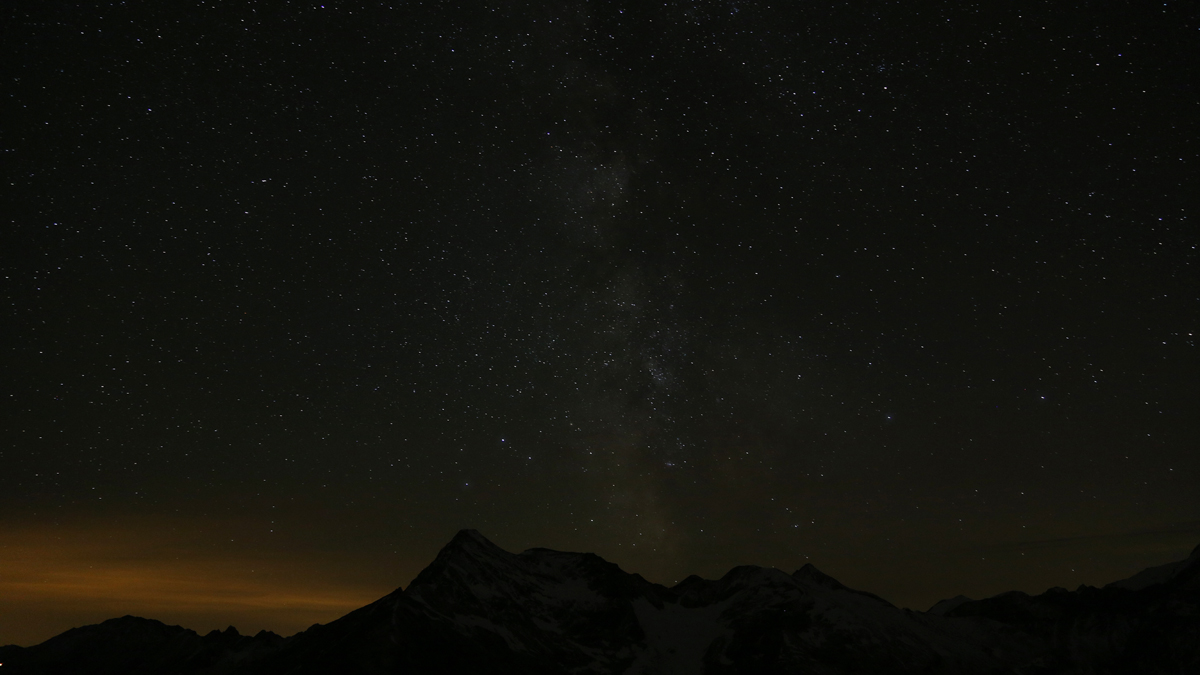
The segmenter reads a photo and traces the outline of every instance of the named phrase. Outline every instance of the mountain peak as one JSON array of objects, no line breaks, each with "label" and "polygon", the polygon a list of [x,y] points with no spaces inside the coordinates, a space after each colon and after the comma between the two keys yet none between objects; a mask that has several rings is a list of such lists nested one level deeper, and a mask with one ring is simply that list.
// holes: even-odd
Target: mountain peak
[{"label": "mountain peak", "polygon": [[793,578],[808,580],[825,587],[837,590],[848,589],[834,578],[822,572],[811,563],[807,563],[792,574]]},{"label": "mountain peak", "polygon": [[514,556],[493,543],[475,529],[462,529],[439,552],[433,563],[424,569],[410,584],[409,590],[431,583],[449,573],[459,576],[475,577],[485,568],[505,568]]},{"label": "mountain peak", "polygon": [[462,529],[442,549],[439,553],[438,558],[462,555],[477,559],[484,558],[508,557],[512,555],[489,540],[477,530],[471,529]]},{"label": "mountain peak", "polygon": [[454,536],[448,546],[456,545],[461,546],[478,545],[490,547],[495,547],[495,545],[477,530],[473,529],[462,529]]}]

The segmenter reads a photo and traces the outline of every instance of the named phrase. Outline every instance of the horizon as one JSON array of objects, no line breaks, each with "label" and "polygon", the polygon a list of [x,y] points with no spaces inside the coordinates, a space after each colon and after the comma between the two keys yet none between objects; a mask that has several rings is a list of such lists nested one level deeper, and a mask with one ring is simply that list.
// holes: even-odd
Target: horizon
[{"label": "horizon", "polygon": [[[266,631],[287,637],[306,630],[316,624],[326,624],[354,610],[371,603],[397,590],[406,589],[417,574],[413,574],[408,582],[378,593],[367,600],[345,600],[346,606],[328,607],[323,610],[309,609],[305,616],[329,616],[334,613],[333,618],[320,621],[311,621],[299,627],[292,623],[292,630],[278,630],[268,625],[244,624],[240,628],[237,621],[223,621],[218,618],[220,611],[225,610],[232,616],[247,616],[246,610],[243,603],[215,603],[208,613],[208,623],[198,626],[179,621],[166,620],[158,616],[135,614],[130,612],[112,615],[85,623],[54,629],[47,628],[31,631],[30,634],[40,636],[28,638],[23,642],[0,638],[0,646],[11,644],[28,647],[42,642],[74,628],[98,624],[108,620],[130,616],[158,621],[169,626],[178,626],[204,635],[212,631],[222,631],[231,627],[243,635],[254,635],[261,631]],[[940,597],[924,606],[911,606],[896,602],[872,588],[855,586],[824,569],[814,561],[807,560],[791,568],[747,563],[732,565],[723,573],[711,576],[697,575],[705,579],[719,580],[735,568],[747,565],[780,570],[787,574],[792,574],[806,564],[811,564],[817,569],[853,589],[872,593],[890,602],[895,606],[925,612],[937,602],[963,595],[977,600],[1014,590],[1036,595],[1051,589],[1064,587],[1060,585],[1051,585],[1039,590],[1008,588],[1001,591],[974,596],[969,593],[957,592]],[[1095,583],[1080,583],[1084,585],[1099,587],[1128,577],[1147,568],[1187,559],[1188,553],[1179,557],[1152,563],[1122,576]],[[510,554],[518,555],[523,551],[549,547],[534,546],[514,551],[502,546],[475,528],[464,528],[458,532],[474,531]],[[642,575],[648,581],[670,588],[684,581],[685,577],[665,582]],[[196,618],[201,615],[185,612],[176,616]],[[636,570],[622,568],[628,574],[642,574]],[[283,610],[283,606],[274,608],[264,607],[258,608],[278,611]],[[450,545],[453,536],[439,550]],[[590,551],[566,551],[576,553],[593,553]],[[1200,542],[1190,552],[1200,549]],[[6,585],[0,581],[0,591]],[[432,563],[436,551],[427,564]],[[612,561],[601,554],[602,559]],[[48,635],[45,630],[52,630]],[[296,619],[302,623],[304,619]]]}]

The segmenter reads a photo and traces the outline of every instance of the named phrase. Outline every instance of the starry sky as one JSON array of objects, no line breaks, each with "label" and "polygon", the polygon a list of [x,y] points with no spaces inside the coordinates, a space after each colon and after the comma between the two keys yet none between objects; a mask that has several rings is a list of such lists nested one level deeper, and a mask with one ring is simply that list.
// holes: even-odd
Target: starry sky
[{"label": "starry sky", "polygon": [[716,578],[738,563],[796,569],[808,561],[846,583],[920,610],[945,597],[1104,583],[1183,556],[1200,541],[1197,168],[1200,127],[1200,11],[1190,2],[607,2],[481,3],[407,2],[4,3],[0,309],[0,643],[33,644],[73,626],[131,613],[195,628],[290,633],[336,617],[408,583],[459,528],[475,528],[509,551],[537,546],[593,552],[668,586],[692,573]]}]

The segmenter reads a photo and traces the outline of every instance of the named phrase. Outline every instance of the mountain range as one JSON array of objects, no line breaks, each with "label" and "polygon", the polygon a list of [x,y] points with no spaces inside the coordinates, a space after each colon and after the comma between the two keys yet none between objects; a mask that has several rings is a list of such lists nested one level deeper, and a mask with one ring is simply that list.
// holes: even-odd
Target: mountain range
[{"label": "mountain range", "polygon": [[0,646],[2,675],[121,675],[446,674],[625,674],[666,675],[902,673],[1018,673],[1027,675],[1125,673],[1200,674],[1200,546],[1185,560],[1157,567],[1101,588],[1053,589],[1036,596],[1014,591],[978,601],[960,597],[939,602],[925,612],[901,609],[872,594],[847,587],[808,564],[790,574],[773,568],[737,566],[716,581],[692,576],[670,588],[650,582],[594,555],[537,548],[517,554],[506,552],[474,530],[462,530],[409,585],[325,625],[316,625],[287,639],[266,631],[243,637],[233,627],[204,635],[149,619],[127,616],[70,630],[33,647]]}]

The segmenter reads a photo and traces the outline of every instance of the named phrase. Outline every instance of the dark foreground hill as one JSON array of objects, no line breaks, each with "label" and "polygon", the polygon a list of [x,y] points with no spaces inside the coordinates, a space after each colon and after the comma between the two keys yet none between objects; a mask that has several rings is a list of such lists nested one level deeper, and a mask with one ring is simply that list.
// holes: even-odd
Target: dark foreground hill
[{"label": "dark foreground hill", "polygon": [[397,673],[628,674],[941,673],[1200,673],[1200,547],[1186,560],[1155,568],[1102,588],[1053,589],[1035,597],[1015,591],[980,601],[958,598],[941,602],[925,613],[898,609],[875,595],[850,589],[808,564],[790,575],[775,569],[738,566],[717,581],[691,577],[671,588],[653,584],[594,555],[535,549],[512,555],[470,530],[460,532],[410,585],[326,625],[318,625],[285,639],[265,631],[249,638],[231,629],[206,635],[146,619],[125,617],[71,630],[34,647],[0,647],[3,674],[247,675]]}]

